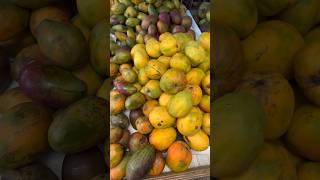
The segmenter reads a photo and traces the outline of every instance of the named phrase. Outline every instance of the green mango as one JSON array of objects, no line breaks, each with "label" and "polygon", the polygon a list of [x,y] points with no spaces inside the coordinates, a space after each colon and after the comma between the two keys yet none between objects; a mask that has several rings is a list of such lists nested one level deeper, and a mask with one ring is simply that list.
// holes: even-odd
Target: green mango
[{"label": "green mango", "polygon": [[126,23],[125,23],[127,26],[134,27],[140,24],[140,20],[136,18],[127,18]]},{"label": "green mango", "polygon": [[114,24],[111,28],[113,29],[111,30],[122,32],[126,32],[127,31],[127,27],[123,25],[119,24],[115,25]]},{"label": "green mango", "polygon": [[124,13],[124,16],[128,18],[128,17],[132,17],[133,18],[137,16],[138,15],[138,11],[132,6],[131,6],[127,7],[127,8]]},{"label": "green mango", "polygon": [[109,13],[109,11],[106,7],[108,2],[105,0],[77,0],[77,7],[79,14],[84,21],[88,26],[92,28],[93,27],[99,22],[107,17],[107,13]]},{"label": "green mango", "polygon": [[111,6],[111,10],[110,8],[112,14],[116,15],[120,15],[124,13],[126,9],[126,5],[121,3],[115,3]]},{"label": "green mango", "polygon": [[57,152],[66,153],[75,153],[80,152],[94,146],[102,141],[106,137],[107,133],[107,128],[106,126],[108,114],[108,109],[107,102],[101,98],[95,97],[86,97],[72,104],[65,109],[58,112],[50,126],[48,133],[48,137],[49,143],[52,149]]},{"label": "green mango", "polygon": [[149,15],[159,16],[158,15],[158,14],[157,10],[153,4],[149,4],[148,7],[148,11]]},{"label": "green mango", "polygon": [[139,92],[137,92],[132,95],[126,98],[125,105],[126,109],[127,109],[131,110],[140,108],[145,102],[145,98],[143,94]]},{"label": "green mango", "polygon": [[130,61],[131,57],[129,49],[125,48],[121,48],[117,50],[114,57],[112,58],[111,62],[118,64],[123,64],[129,61]]}]

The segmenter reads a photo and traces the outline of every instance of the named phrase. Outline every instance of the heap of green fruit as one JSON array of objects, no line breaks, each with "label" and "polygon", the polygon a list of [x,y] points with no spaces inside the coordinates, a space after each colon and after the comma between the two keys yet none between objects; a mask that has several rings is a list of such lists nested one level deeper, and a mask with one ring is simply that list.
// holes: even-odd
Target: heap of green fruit
[{"label": "heap of green fruit", "polygon": [[213,149],[211,159],[213,169],[211,175],[219,180],[276,179],[300,180],[315,179],[320,179],[320,140],[319,136],[320,122],[320,63],[319,59],[320,53],[320,29],[318,25],[320,21],[320,1],[292,1],[282,0],[278,1],[264,0],[214,0],[214,28],[215,36],[213,44],[214,54],[214,100],[213,104],[214,110],[213,132],[215,139],[212,145]]},{"label": "heap of green fruit", "polygon": [[[46,179],[55,180],[59,178],[42,164],[38,164],[39,156],[52,151],[66,154],[63,165],[62,178],[66,180],[76,179],[80,180],[99,179],[104,179],[107,171],[107,151],[103,152],[96,147],[104,142],[107,136],[107,116],[108,112],[106,82],[102,84],[108,73],[107,48],[107,39],[105,35],[108,31],[106,0],[77,0],[76,3],[62,0],[9,0],[0,2],[0,110],[1,115],[0,122],[0,174],[3,179]],[[12,80],[16,81],[19,87],[7,90]]]},{"label": "heap of green fruit", "polygon": [[122,46],[126,46],[132,48],[135,44],[140,43],[144,43],[152,37],[157,39],[163,32],[170,32],[174,33],[179,32],[189,32],[194,34],[193,30],[190,30],[192,23],[191,17],[185,15],[185,6],[178,1],[180,0],[148,0],[144,1],[124,0],[119,0],[111,4],[110,18],[111,28],[111,32],[115,37],[118,43]]},{"label": "heap of green fruit", "polygon": [[[148,39],[145,44],[141,43],[134,45],[129,54],[116,55],[111,58],[110,70],[114,87],[110,93],[110,173],[110,179],[142,179],[145,175],[158,176],[163,170],[166,163],[173,172],[181,172],[187,170],[192,160],[192,154],[190,150],[201,151],[205,150],[209,147],[210,125],[210,33],[204,31],[196,42],[190,33],[173,33],[166,32],[160,35],[159,40],[152,38]],[[129,123],[137,131],[132,134],[128,131]],[[129,117],[124,114],[124,110],[130,110]],[[122,48],[121,52],[130,50]],[[168,152],[165,158],[163,152]]]}]

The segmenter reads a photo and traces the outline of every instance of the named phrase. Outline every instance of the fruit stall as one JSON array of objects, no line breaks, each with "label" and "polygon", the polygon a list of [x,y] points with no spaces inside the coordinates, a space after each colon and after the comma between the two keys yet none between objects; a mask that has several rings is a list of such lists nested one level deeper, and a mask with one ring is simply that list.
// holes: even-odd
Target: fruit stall
[{"label": "fruit stall", "polygon": [[[209,27],[210,15],[207,1],[203,3],[174,0],[110,0],[110,9],[106,9],[109,0],[0,0],[0,179],[17,180],[87,180],[126,179],[130,180],[151,179],[191,179],[199,177],[209,177],[210,151],[209,141],[210,133],[210,31]],[[200,7],[201,11],[194,11]]]},{"label": "fruit stall", "polygon": [[215,140],[212,144],[215,156],[211,156],[212,176],[217,179],[231,179],[235,180],[268,179],[303,180],[320,179],[320,136],[319,132],[320,126],[320,48],[320,1],[305,1],[233,0],[214,0],[215,32],[213,42],[213,48],[217,51],[213,55],[215,71],[213,99],[214,114],[213,129]]}]

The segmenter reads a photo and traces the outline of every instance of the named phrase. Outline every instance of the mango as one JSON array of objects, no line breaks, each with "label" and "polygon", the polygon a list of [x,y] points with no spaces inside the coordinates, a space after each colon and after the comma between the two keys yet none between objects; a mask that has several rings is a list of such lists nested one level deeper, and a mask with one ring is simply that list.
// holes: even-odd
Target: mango
[{"label": "mango", "polygon": [[154,60],[150,60],[147,64],[145,68],[145,72],[149,79],[153,79],[157,80],[161,78],[165,73],[167,69],[165,65],[166,64],[161,63],[160,61]]},{"label": "mango", "polygon": [[185,89],[185,91],[187,91],[191,93],[192,95],[192,102],[193,106],[195,106],[199,104],[202,98],[202,92],[201,88],[197,85],[190,85],[188,84]]},{"label": "mango", "polygon": [[209,139],[207,135],[201,130],[199,130],[196,134],[188,136],[184,136],[184,139],[191,148],[192,149],[196,151],[203,151],[207,149],[209,145]]},{"label": "mango", "polygon": [[202,69],[198,68],[192,68],[186,75],[186,77],[188,84],[195,85],[196,85],[200,86],[203,78],[205,77],[205,74]]},{"label": "mango", "polygon": [[199,37],[198,41],[203,48],[207,51],[210,51],[210,32],[203,32]]},{"label": "mango", "polygon": [[159,98],[159,104],[162,106],[167,106],[168,103],[173,95],[166,93],[162,93]]},{"label": "mango", "polygon": [[56,66],[49,65],[45,66],[41,66],[40,64],[34,62],[27,65],[21,73],[20,72],[19,84],[21,88],[30,98],[34,100],[55,108],[61,107],[65,107],[83,97],[87,93],[86,84],[82,81],[76,77],[70,72]]},{"label": "mango", "polygon": [[128,48],[124,47],[119,49],[115,52],[115,57],[114,55],[111,61],[112,62],[118,64],[122,64],[126,63],[130,60],[131,60],[130,52]]},{"label": "mango", "polygon": [[117,114],[121,112],[123,109],[124,111],[126,97],[117,90],[111,90],[110,93],[110,111],[111,115]]},{"label": "mango", "polygon": [[38,26],[36,33],[36,38],[42,53],[52,61],[56,65],[69,69],[76,67],[83,64],[87,61],[88,55],[88,46],[84,37],[81,31],[76,27],[74,25],[50,20],[43,20]]},{"label": "mango", "polygon": [[185,91],[181,91],[179,92],[171,98],[167,105],[167,109],[170,115],[171,115],[174,117],[178,118],[186,116],[191,110],[192,108],[192,96],[190,92]]},{"label": "mango", "polygon": [[197,132],[201,130],[202,123],[202,119],[203,117],[202,112],[198,109],[194,107],[193,107],[189,113],[185,116],[177,119],[177,128],[180,133],[185,136],[190,136],[196,134]]},{"label": "mango", "polygon": [[83,34],[86,40],[89,41],[91,32],[91,30],[85,22],[81,19],[80,15],[77,15],[72,18],[72,23],[77,27],[78,27]]},{"label": "mango", "polygon": [[160,88],[165,92],[171,94],[175,94],[180,91],[184,89],[187,83],[186,77],[183,71],[175,69],[168,69],[163,75],[160,80]]},{"label": "mango", "polygon": [[206,75],[202,80],[201,84],[202,88],[205,92],[206,94],[210,95],[210,72],[208,71]]},{"label": "mango", "polygon": [[145,102],[145,98],[142,93],[138,92],[137,92],[132,95],[126,98],[125,104],[125,108],[130,110],[137,109],[141,107],[142,107]]},{"label": "mango", "polygon": [[186,44],[190,41],[193,41],[194,39],[192,35],[187,33],[177,33],[173,34],[173,35],[177,41],[179,47],[181,47],[178,49],[182,50],[184,49]]},{"label": "mango", "polygon": [[209,113],[210,111],[210,96],[206,95],[203,95],[200,102],[199,106],[201,110],[203,110],[205,112]]},{"label": "mango", "polygon": [[149,136],[149,140],[150,144],[152,144],[155,148],[156,149],[160,151],[166,150],[172,143],[176,140],[177,134],[176,130],[172,127],[168,127],[170,128],[158,129],[153,129],[153,130]]},{"label": "mango", "polygon": [[136,72],[132,69],[127,68],[122,70],[121,69],[121,74],[124,80],[129,83],[133,83],[137,81],[137,76]]},{"label": "mango", "polygon": [[165,55],[166,56],[171,56],[175,54],[175,53],[179,51],[177,44],[177,41],[171,33],[166,32],[166,33],[161,34],[159,38],[160,42],[160,49],[161,53]]},{"label": "mango", "polygon": [[107,133],[106,127],[107,119],[107,105],[106,101],[100,98],[94,97],[86,97],[74,103],[58,113],[55,117],[54,120],[50,126],[48,133],[48,138],[51,148],[57,152],[70,153],[77,153],[94,146],[100,142],[106,137]]},{"label": "mango", "polygon": [[202,63],[206,57],[207,55],[205,49],[200,46],[199,42],[193,41],[189,41],[185,46],[185,47],[184,51],[186,55],[190,58],[191,63],[193,67],[198,65]]},{"label": "mango", "polygon": [[48,6],[46,7],[45,7],[35,10],[31,13],[30,20],[29,24],[31,32],[35,37],[36,34],[36,30],[38,26],[44,19],[51,20],[62,22],[69,22],[70,14],[70,13],[63,9],[56,6]]},{"label": "mango", "polygon": [[128,6],[125,11],[124,14],[125,17],[129,18],[129,17],[133,18],[137,17],[138,13],[138,11],[132,6]]},{"label": "mango", "polygon": [[22,8],[9,3],[0,2],[0,20],[1,24],[0,31],[0,41],[4,41],[8,40],[12,38],[16,35],[20,33],[27,27],[29,18],[29,12],[26,10]]},{"label": "mango", "polygon": [[147,64],[149,60],[149,57],[145,49],[145,45],[141,44],[136,44],[131,50],[131,54],[134,64],[134,66],[138,68],[139,69],[144,68]]},{"label": "mango", "polygon": [[175,53],[177,54],[173,55],[170,61],[170,67],[173,68],[181,70],[185,72],[186,73],[190,71],[191,67],[191,63],[189,58],[182,53]]},{"label": "mango", "polygon": [[146,117],[149,117],[150,112],[156,107],[160,105],[159,104],[157,100],[149,100],[143,105],[142,109],[143,113]]},{"label": "mango", "polygon": [[209,137],[210,135],[210,113],[206,113],[203,115],[202,124],[202,129]]},{"label": "mango", "polygon": [[72,72],[75,76],[76,77],[86,83],[87,95],[96,95],[97,92],[100,87],[101,87],[102,83],[102,79],[94,70],[90,64],[88,64]]},{"label": "mango", "polygon": [[82,18],[87,25],[91,28],[107,17],[107,13],[109,13],[109,11],[107,9],[107,4],[108,2],[104,0],[89,0],[91,1],[83,0],[77,0],[77,9],[81,18]]},{"label": "mango", "polygon": [[49,150],[47,131],[52,120],[51,111],[43,106],[32,102],[28,102],[17,105],[4,113],[0,120],[0,155],[0,168],[4,169],[20,167],[34,161],[37,155],[38,155]]},{"label": "mango", "polygon": [[159,98],[162,93],[162,91],[160,87],[159,82],[158,80],[149,80],[146,84],[141,90],[141,94],[142,93],[151,98],[156,99],[154,98]]},{"label": "mango", "polygon": [[166,69],[168,69],[170,65],[171,57],[164,56],[160,56],[157,60],[162,63],[165,64]]},{"label": "mango", "polygon": [[158,58],[160,55],[161,57],[160,44],[155,38],[152,38],[148,40],[146,44],[146,50],[149,56],[154,58]]},{"label": "mango", "polygon": [[107,39],[103,37],[108,31],[108,26],[106,21],[102,21],[96,25],[92,30],[89,43],[90,49],[90,60],[93,67],[96,71],[98,73],[103,76],[107,76],[109,68],[109,64],[107,60]]},{"label": "mango", "polygon": [[164,106],[158,106],[154,108],[153,108],[149,115],[149,120],[153,127],[156,128],[160,129],[172,127],[174,126],[176,119],[168,113],[167,108]]}]

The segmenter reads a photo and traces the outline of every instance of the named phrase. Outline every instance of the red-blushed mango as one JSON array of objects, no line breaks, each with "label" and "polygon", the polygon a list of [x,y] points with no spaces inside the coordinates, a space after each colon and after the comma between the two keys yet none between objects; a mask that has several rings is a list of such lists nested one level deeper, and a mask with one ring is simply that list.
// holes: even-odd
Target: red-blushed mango
[{"label": "red-blushed mango", "polygon": [[185,142],[181,141],[176,141],[170,146],[167,152],[166,162],[170,169],[174,172],[182,172],[186,170],[187,170],[191,163],[192,159],[192,154],[189,147],[188,146]]}]

